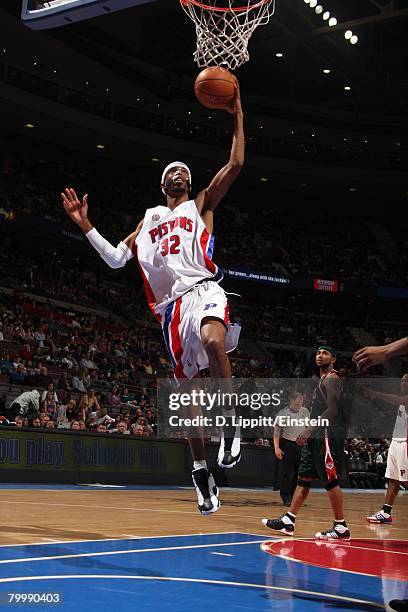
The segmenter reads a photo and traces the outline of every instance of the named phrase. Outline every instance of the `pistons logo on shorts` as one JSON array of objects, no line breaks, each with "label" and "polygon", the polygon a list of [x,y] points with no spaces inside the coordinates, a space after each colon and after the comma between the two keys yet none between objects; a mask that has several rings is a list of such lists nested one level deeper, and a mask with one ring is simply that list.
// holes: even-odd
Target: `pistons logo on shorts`
[{"label": "pistons logo on shorts", "polygon": [[152,221],[156,222],[157,221],[160,219],[160,215],[156,214],[155,213],[152,217]]},{"label": "pistons logo on shorts", "polygon": [[204,310],[209,310],[211,308],[217,307],[217,304],[213,303],[209,303],[211,304],[206,304],[204,308]]},{"label": "pistons logo on shorts", "polygon": [[335,465],[331,462],[327,463],[326,462],[326,467],[329,471],[333,470],[334,466]]}]

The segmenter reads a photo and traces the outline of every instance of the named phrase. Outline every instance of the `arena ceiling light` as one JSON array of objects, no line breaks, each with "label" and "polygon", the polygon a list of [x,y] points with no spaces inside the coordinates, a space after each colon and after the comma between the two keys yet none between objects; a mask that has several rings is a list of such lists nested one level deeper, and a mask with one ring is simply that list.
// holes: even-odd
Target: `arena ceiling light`
[{"label": "arena ceiling light", "polygon": [[98,149],[105,149],[105,145],[101,144],[97,144],[96,147]]},{"label": "arena ceiling light", "polygon": [[283,57],[283,53],[282,52],[278,52],[274,55],[278,58],[282,58]]},{"label": "arena ceiling light", "polygon": [[318,2],[316,1],[318,0],[310,0],[310,3],[309,4],[311,8],[315,8],[316,7]]},{"label": "arena ceiling light", "polygon": [[322,16],[322,18],[325,22],[326,21],[330,18],[330,13],[329,11],[325,11]]},{"label": "arena ceiling light", "polygon": [[323,73],[326,74],[330,74],[331,72],[331,70],[327,68],[323,70]]},{"label": "arena ceiling light", "polygon": [[344,89],[346,91],[351,91],[351,87],[349,86],[345,86]]},{"label": "arena ceiling light", "polygon": [[318,15],[322,14],[324,9],[322,5],[317,5],[315,9],[315,13]]},{"label": "arena ceiling light", "polygon": [[29,129],[31,129],[35,127],[34,124],[30,123],[26,123],[28,124],[25,124],[25,127]]},{"label": "arena ceiling light", "polygon": [[351,43],[349,44],[355,45],[358,41],[358,36],[354,34],[353,33],[351,30],[347,30],[344,35],[345,39],[349,41]]},{"label": "arena ceiling light", "polygon": [[338,23],[336,18],[334,17],[332,17],[330,18],[328,23],[330,27],[333,27],[337,25],[337,23]]}]

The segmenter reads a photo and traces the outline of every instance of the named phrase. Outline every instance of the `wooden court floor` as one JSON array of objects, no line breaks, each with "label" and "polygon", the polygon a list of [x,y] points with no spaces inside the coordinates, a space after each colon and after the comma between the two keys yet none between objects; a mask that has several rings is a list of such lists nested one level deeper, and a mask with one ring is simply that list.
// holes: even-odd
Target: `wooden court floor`
[{"label": "wooden court floor", "polygon": [[[278,517],[286,510],[281,502],[278,492],[255,490],[242,490],[223,489],[220,496],[222,507],[218,512],[208,517],[201,516],[197,509],[195,493],[189,488],[144,490],[112,489],[45,490],[39,489],[28,490],[22,489],[0,489],[1,545],[40,543],[56,541],[88,540],[112,538],[139,537],[226,532],[236,532],[258,534],[267,538],[275,534],[263,527],[260,522],[263,517]],[[368,525],[364,517],[383,507],[384,493],[344,492],[345,516],[353,538],[394,539],[408,541],[408,493],[402,493],[398,496],[393,511],[393,525]],[[311,538],[317,531],[331,527],[332,519],[329,501],[325,493],[312,491],[296,522],[296,536]]]}]

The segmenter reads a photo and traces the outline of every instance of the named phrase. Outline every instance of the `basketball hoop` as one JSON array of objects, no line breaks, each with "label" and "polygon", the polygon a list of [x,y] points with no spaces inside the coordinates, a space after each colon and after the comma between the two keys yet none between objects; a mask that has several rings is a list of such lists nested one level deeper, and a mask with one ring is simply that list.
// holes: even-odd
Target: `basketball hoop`
[{"label": "basketball hoop", "polygon": [[197,37],[197,48],[194,54],[194,59],[199,67],[216,66],[222,66],[233,71],[249,59],[248,44],[250,38],[257,27],[268,23],[275,10],[275,0],[180,0],[183,9],[195,24]]}]

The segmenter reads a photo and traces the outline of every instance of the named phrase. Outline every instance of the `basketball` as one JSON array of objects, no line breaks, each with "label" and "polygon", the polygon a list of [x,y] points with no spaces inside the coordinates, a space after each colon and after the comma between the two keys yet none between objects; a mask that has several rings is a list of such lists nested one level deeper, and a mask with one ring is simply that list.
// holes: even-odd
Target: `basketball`
[{"label": "basketball", "polygon": [[225,109],[232,106],[235,95],[235,77],[225,68],[214,66],[216,67],[208,67],[201,71],[197,77],[194,88],[195,94],[199,102],[206,107],[212,109]]}]

